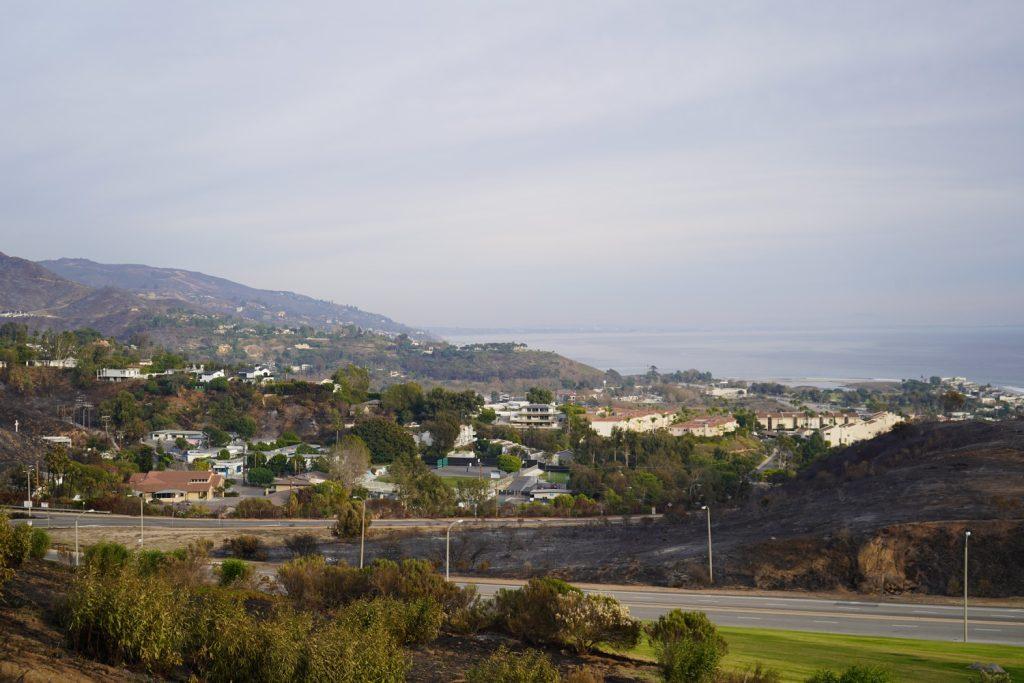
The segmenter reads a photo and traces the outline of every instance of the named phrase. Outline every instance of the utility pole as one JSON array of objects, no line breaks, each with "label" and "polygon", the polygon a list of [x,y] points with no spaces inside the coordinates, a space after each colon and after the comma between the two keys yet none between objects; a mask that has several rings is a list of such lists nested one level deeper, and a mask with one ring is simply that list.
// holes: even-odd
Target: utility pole
[{"label": "utility pole", "polygon": [[450,580],[450,536],[452,528],[457,524],[461,524],[464,520],[458,519],[449,524],[446,531],[446,548],[445,571],[446,582]]},{"label": "utility pole", "polygon": [[362,506],[361,532],[360,551],[360,557],[359,566],[362,570],[364,566],[365,532],[366,530],[366,503],[365,498],[361,500]]},{"label": "utility pole", "polygon": [[708,556],[709,583],[713,583],[714,580],[713,575],[712,541],[711,528],[711,510],[709,505],[706,505],[701,507],[707,512],[707,534]]},{"label": "utility pole", "polygon": [[968,549],[969,539],[971,535],[971,531],[965,531],[964,552],[963,585],[963,639],[966,644],[968,641]]},{"label": "utility pole", "polygon": [[144,494],[140,493],[140,549],[144,547]]},{"label": "utility pole", "polygon": [[78,523],[78,518],[75,521],[75,566],[78,567],[79,565],[79,546]]}]

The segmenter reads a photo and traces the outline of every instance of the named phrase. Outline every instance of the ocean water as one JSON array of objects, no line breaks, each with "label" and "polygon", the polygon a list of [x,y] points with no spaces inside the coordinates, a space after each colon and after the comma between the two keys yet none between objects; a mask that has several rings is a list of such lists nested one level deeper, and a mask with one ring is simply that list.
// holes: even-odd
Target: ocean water
[{"label": "ocean water", "polygon": [[972,380],[1024,391],[1024,326],[1000,327],[927,327],[870,329],[713,331],[442,331],[441,336],[453,343],[520,341],[535,349],[553,351],[601,369],[612,368],[623,373],[645,372],[652,364],[663,372],[693,368],[711,371],[715,377],[766,380],[831,386],[853,380],[924,378],[932,376],[965,376]]}]

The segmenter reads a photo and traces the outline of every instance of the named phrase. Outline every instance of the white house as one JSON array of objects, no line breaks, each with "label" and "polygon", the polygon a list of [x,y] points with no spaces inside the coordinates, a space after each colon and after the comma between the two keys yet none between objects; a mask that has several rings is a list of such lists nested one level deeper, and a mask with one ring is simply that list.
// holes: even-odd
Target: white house
[{"label": "white house", "polygon": [[622,411],[614,414],[609,414],[602,412],[587,416],[595,432],[602,436],[610,437],[615,428],[623,431],[646,432],[669,427],[674,413],[662,411]]},{"label": "white house", "polygon": [[142,375],[139,368],[131,367],[133,368],[103,368],[97,371],[97,380],[104,380],[112,382],[120,382],[132,380],[141,379]]},{"label": "white house", "polygon": [[273,373],[271,369],[265,366],[257,365],[257,366],[239,371],[238,378],[246,382],[255,383],[259,383],[265,380],[273,380]]},{"label": "white house", "polygon": [[198,374],[198,381],[205,384],[215,379],[226,377],[223,368],[218,370],[209,372],[203,371]]},{"label": "white house", "polygon": [[148,441],[155,444],[161,442],[175,442],[178,438],[182,438],[191,446],[200,447],[206,444],[208,439],[207,435],[201,431],[173,429],[151,431],[148,436]]}]

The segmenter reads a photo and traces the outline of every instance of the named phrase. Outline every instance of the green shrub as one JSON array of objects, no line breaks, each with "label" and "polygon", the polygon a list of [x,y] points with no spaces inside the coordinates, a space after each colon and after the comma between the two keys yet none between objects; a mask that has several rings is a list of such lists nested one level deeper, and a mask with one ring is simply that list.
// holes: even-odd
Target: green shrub
[{"label": "green shrub", "polygon": [[826,669],[820,670],[807,679],[807,683],[892,683],[897,680],[892,673],[880,667],[870,666],[852,666],[839,673]]},{"label": "green shrub", "polygon": [[256,536],[250,535],[241,535],[225,539],[224,544],[224,548],[233,556],[237,558],[252,560],[262,560],[266,559],[265,547],[262,540]]},{"label": "green shrub", "polygon": [[719,672],[715,680],[718,683],[781,683],[782,679],[780,672],[774,669],[766,667],[760,662],[756,662],[752,667],[748,667],[741,671],[723,672]]},{"label": "green shrub", "polygon": [[521,589],[503,589],[498,591],[494,600],[496,620],[510,634],[520,639],[539,644],[558,642],[562,626],[558,620],[558,598],[569,593],[582,593],[578,589],[564,581],[550,577],[530,579]]},{"label": "green shrub", "polygon": [[666,681],[670,683],[702,683],[714,681],[720,661],[727,651],[727,644],[704,613],[674,610],[658,618],[648,629],[658,661]]},{"label": "green shrub", "polygon": [[33,559],[40,560],[44,558],[51,545],[51,540],[49,535],[46,531],[36,528],[32,528],[29,540],[29,550],[28,555]]},{"label": "green shrub", "polygon": [[605,595],[568,592],[557,597],[556,619],[559,626],[559,641],[572,646],[579,653],[589,652],[597,643],[605,643],[621,649],[630,649],[638,643],[641,631],[641,623],[629,617],[628,609],[612,597]]},{"label": "green shrub", "polygon": [[319,553],[319,542],[317,538],[314,534],[296,534],[285,539],[284,544],[294,557],[301,557],[315,555]]},{"label": "green shrub", "polygon": [[376,624],[382,626],[397,642],[405,644],[421,644],[431,642],[437,638],[444,620],[444,616],[439,604],[431,598],[419,598],[406,601],[398,600],[388,596],[356,601],[345,609],[343,618],[350,624],[359,629],[364,629]]},{"label": "green shrub", "polygon": [[219,579],[219,585],[223,586],[242,585],[247,584],[253,576],[254,571],[252,566],[248,563],[239,559],[230,558],[224,560],[217,571]]},{"label": "green shrub", "polygon": [[531,649],[520,652],[513,652],[503,645],[497,651],[467,671],[465,676],[467,683],[556,683],[560,680],[558,672],[545,653]]},{"label": "green shrub", "polygon": [[118,572],[128,564],[131,558],[131,553],[124,545],[112,542],[102,541],[87,548],[84,555],[84,564],[86,568],[99,574],[104,575]]},{"label": "green shrub", "polygon": [[184,643],[182,594],[170,584],[157,576],[143,577],[133,571],[122,571],[123,565],[116,565],[117,570],[111,573],[99,571],[96,563],[76,580],[69,591],[66,613],[66,629],[71,647],[114,665],[137,664],[152,672],[165,672],[182,662],[181,650]]}]

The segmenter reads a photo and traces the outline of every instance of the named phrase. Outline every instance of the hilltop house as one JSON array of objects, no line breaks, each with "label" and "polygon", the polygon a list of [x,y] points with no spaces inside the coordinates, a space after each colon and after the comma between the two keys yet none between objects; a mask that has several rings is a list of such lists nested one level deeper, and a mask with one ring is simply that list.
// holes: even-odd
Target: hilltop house
[{"label": "hilltop house", "polygon": [[130,368],[104,368],[97,370],[96,379],[114,382],[119,382],[142,379],[141,369],[134,367]]},{"label": "hilltop house", "polygon": [[739,426],[737,421],[732,416],[710,416],[706,417],[695,418],[685,422],[673,425],[669,428],[669,432],[676,436],[680,436],[686,433],[701,437],[720,437],[727,433],[735,431]]},{"label": "hilltop house", "polygon": [[902,417],[894,413],[888,412],[881,412],[871,415],[867,419],[845,424],[839,424],[822,429],[821,433],[825,441],[832,446],[839,446],[848,445],[859,441],[873,438],[889,431],[898,423],[903,421]]},{"label": "hilltop house", "polygon": [[146,497],[151,500],[169,503],[214,499],[217,489],[224,486],[224,477],[214,472],[204,471],[197,472],[164,470],[132,474],[129,480],[129,487],[134,495]]},{"label": "hilltop house", "polygon": [[664,411],[649,411],[638,410],[634,411],[622,411],[612,414],[601,412],[587,416],[595,432],[604,437],[610,437],[615,428],[623,431],[646,432],[669,427],[673,418],[673,413]]}]

